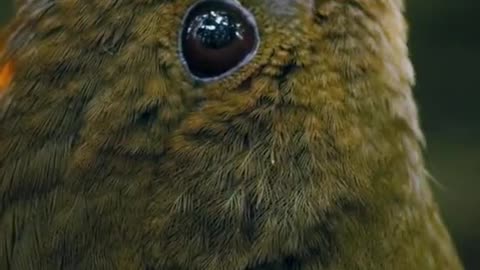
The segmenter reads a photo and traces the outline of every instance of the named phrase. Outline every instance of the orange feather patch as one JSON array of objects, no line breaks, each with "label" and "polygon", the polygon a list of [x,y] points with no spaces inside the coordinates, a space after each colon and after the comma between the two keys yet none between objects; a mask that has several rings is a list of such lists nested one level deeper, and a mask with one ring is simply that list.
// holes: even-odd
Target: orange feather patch
[{"label": "orange feather patch", "polygon": [[[0,98],[8,88],[13,78],[14,72],[14,65],[13,61],[9,60],[1,65],[0,66]],[[3,45],[2,47],[0,43],[0,57],[3,53]]]}]

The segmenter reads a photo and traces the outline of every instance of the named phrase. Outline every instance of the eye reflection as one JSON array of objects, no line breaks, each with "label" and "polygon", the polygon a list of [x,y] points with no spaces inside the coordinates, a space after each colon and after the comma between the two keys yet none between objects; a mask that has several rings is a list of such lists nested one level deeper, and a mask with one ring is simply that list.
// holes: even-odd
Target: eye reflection
[{"label": "eye reflection", "polygon": [[251,13],[235,2],[231,1],[225,1],[201,1],[191,7],[186,14],[184,19],[180,37],[180,56],[185,66],[194,78],[203,81],[209,81],[221,78],[228,75],[247,63],[253,58],[258,46],[258,32],[256,24]]}]

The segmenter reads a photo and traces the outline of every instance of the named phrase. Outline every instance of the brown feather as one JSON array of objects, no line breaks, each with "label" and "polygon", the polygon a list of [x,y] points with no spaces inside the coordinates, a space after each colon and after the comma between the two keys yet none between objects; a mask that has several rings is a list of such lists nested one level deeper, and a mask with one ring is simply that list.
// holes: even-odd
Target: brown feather
[{"label": "brown feather", "polygon": [[[403,2],[399,0],[317,0],[304,6],[308,1],[240,1],[254,15],[260,31],[260,48],[252,61],[225,79],[206,84],[197,84],[190,79],[178,56],[178,35],[184,13],[194,1],[138,0],[66,0],[62,1],[26,1],[12,24],[18,27],[10,36],[6,52],[15,58],[15,75],[0,105],[5,110],[0,119],[0,269],[15,270],[38,269],[134,269],[251,270],[273,269],[326,270],[368,269],[411,270],[462,269],[429,188],[421,154],[423,139],[411,90],[414,76],[406,45],[406,25],[403,18]],[[279,16],[275,3],[284,3],[290,11]]]}]

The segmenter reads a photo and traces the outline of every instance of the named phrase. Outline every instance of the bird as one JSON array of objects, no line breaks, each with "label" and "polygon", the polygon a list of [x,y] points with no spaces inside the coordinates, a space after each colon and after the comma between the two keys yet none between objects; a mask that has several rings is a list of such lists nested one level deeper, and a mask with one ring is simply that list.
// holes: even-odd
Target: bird
[{"label": "bird", "polygon": [[408,31],[403,0],[81,0],[16,0],[16,13],[4,30],[0,61],[0,270],[102,269],[149,270],[387,270],[459,270],[463,268],[433,194],[423,155],[425,144],[413,92],[415,76],[407,45]]}]

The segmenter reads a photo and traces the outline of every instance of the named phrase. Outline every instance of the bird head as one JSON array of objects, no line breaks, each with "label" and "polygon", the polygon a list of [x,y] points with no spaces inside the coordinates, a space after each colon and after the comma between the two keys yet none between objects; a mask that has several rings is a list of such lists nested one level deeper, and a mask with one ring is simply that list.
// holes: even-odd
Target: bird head
[{"label": "bird head", "polygon": [[277,193],[306,190],[300,183],[319,178],[325,199],[317,202],[326,205],[342,193],[359,194],[353,187],[369,188],[372,179],[395,164],[403,168],[417,167],[419,143],[422,139],[412,95],[413,74],[406,45],[406,25],[402,17],[403,5],[400,0],[273,0],[127,1],[79,1],[21,1],[17,14],[10,28],[3,58],[16,63],[13,71],[8,64],[3,66],[1,81],[5,90],[2,99],[2,152],[15,157],[48,146],[48,142],[62,142],[66,145],[59,150],[68,157],[69,166],[88,171],[108,163],[112,156],[126,156],[136,160],[151,159],[168,176],[195,180],[191,187],[203,186],[213,193],[229,179],[240,182],[250,179],[283,180]]}]

